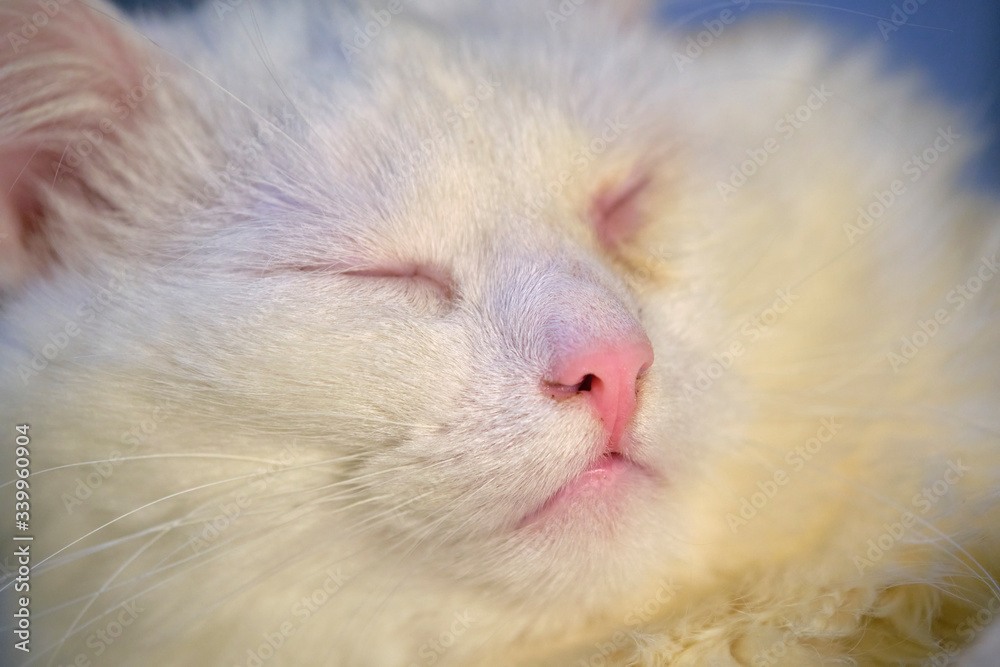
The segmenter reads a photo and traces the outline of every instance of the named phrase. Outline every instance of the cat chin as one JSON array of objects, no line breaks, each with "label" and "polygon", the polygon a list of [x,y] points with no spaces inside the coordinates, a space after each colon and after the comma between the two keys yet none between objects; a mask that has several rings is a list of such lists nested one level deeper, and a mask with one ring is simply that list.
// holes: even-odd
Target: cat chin
[{"label": "cat chin", "polygon": [[621,515],[628,511],[628,503],[633,497],[641,495],[657,482],[652,471],[617,453],[604,454],[594,461],[582,472],[570,480],[540,506],[524,517],[518,524],[518,530],[533,530],[536,526],[546,527],[554,523],[584,524],[590,528],[613,532],[614,527],[620,522]]}]

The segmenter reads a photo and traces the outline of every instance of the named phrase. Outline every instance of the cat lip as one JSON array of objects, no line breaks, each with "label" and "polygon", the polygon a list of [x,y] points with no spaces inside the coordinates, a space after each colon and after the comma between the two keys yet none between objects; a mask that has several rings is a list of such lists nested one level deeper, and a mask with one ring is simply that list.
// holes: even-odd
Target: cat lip
[{"label": "cat lip", "polygon": [[563,485],[537,508],[528,513],[518,524],[518,528],[536,523],[554,515],[576,510],[586,513],[597,509],[605,510],[618,504],[640,480],[653,478],[651,472],[619,451],[605,450],[583,470]]}]

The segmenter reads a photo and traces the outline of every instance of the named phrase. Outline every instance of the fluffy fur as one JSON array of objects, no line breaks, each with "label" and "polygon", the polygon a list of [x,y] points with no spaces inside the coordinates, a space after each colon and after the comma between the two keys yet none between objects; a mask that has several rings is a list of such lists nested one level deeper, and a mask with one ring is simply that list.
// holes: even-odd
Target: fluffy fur
[{"label": "fluffy fur", "polygon": [[[924,100],[916,80],[880,76],[874,56],[839,53],[822,34],[786,25],[731,26],[688,61],[686,35],[655,30],[596,0],[553,18],[533,3],[407,2],[397,14],[375,4],[208,2],[199,13],[132,25],[103,3],[50,2],[46,24],[0,56],[0,218],[2,273],[0,424],[9,443],[17,423],[31,425],[32,649],[18,664],[289,665],[935,665],[947,662],[1000,611],[1000,417],[997,205],[960,187],[957,175],[978,142],[960,114]],[[656,360],[640,383],[631,457],[652,475],[536,522],[523,520],[586,466],[601,438],[601,424],[580,404],[554,401],[538,389],[552,358],[585,337],[613,337],[637,323],[650,336]],[[0,8],[1,32],[18,34],[40,4],[16,0]],[[13,480],[11,446],[4,455],[5,481]]]}]

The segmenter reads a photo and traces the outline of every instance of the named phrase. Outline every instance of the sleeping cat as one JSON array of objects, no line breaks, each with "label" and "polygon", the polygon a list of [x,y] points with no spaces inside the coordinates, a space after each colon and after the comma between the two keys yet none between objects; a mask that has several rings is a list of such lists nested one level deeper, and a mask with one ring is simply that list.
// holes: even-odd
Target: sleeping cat
[{"label": "sleeping cat", "polygon": [[883,77],[872,54],[846,56],[812,28],[730,22],[743,3],[719,3],[716,28],[692,50],[687,36],[651,26],[640,3],[578,2],[210,2],[194,13],[134,23],[98,0],[7,0],[0,10],[0,289],[0,412],[4,446],[2,496],[9,531],[3,630],[18,665],[422,666],[427,665],[945,665],[971,643],[983,645],[969,664],[993,664],[988,626],[1000,610],[1000,359],[1000,231],[997,202],[961,188],[957,176],[980,142],[962,115],[925,99],[916,79]]}]

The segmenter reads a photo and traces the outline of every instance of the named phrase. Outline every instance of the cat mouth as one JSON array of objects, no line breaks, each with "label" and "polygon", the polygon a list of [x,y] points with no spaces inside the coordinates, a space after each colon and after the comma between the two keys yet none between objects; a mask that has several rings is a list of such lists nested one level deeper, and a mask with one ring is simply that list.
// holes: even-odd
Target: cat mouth
[{"label": "cat mouth", "polygon": [[649,470],[617,451],[610,451],[603,454],[591,462],[585,469],[562,486],[540,506],[525,516],[518,524],[518,528],[541,523],[547,523],[557,517],[577,514],[586,515],[600,515],[610,522],[623,510],[622,505],[638,486],[651,481],[652,475]]}]

